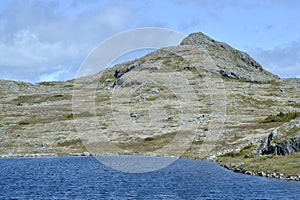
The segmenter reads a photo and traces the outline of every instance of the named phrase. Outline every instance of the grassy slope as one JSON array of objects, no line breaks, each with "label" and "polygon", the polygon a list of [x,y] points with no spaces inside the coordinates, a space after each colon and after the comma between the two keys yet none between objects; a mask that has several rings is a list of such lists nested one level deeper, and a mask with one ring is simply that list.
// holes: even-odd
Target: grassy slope
[{"label": "grassy slope", "polygon": [[[280,114],[280,112],[287,113],[300,108],[299,95],[295,90],[298,86],[292,86],[281,81],[259,84],[240,81],[224,78],[226,88],[228,92],[227,96],[228,100],[227,105],[227,116],[224,128],[224,136],[220,138],[214,150],[215,153],[221,153],[225,150],[229,151],[237,149],[241,146],[246,146],[246,148],[242,149],[241,152],[228,154],[218,157],[219,161],[224,164],[229,164],[249,170],[254,171],[261,171],[291,174],[299,174],[299,152],[288,156],[256,156],[258,145],[248,146],[246,145],[251,141],[258,138],[266,137],[270,130],[293,118],[293,114],[288,115]],[[6,155],[10,153],[22,155],[39,153],[61,155],[68,155],[87,151],[83,144],[79,140],[73,125],[73,120],[71,100],[72,88],[70,83],[64,85],[62,82],[58,87],[55,82],[50,84],[44,83],[39,86],[43,92],[16,94],[14,96],[1,99],[2,111],[0,118],[0,133],[2,139],[0,149],[0,155]],[[164,134],[146,138],[137,138],[119,142],[118,146],[128,152],[140,154],[158,149],[166,144],[173,138],[173,134]],[[191,158],[199,158],[199,148],[205,139],[205,135],[201,138],[197,138],[183,156]],[[101,125],[104,130],[109,130],[109,124],[112,121],[106,121],[105,112],[101,111],[97,112]],[[103,105],[109,105],[110,99],[107,93],[97,92],[97,100]],[[111,74],[107,74],[99,81],[105,85],[112,84],[107,79],[115,80]],[[87,119],[94,116],[92,113],[79,113],[74,116]],[[208,105],[203,95],[199,101],[204,108]],[[204,131],[208,128],[205,124],[199,131]],[[159,99],[160,98],[149,99],[153,102]],[[39,144],[45,145],[40,149]],[[53,92],[44,92],[46,89]],[[52,91],[53,86],[56,89]],[[209,114],[209,108],[206,112]],[[295,116],[299,116],[296,112]],[[109,111],[110,107],[106,109]]]},{"label": "grassy slope", "polygon": [[[291,154],[283,156],[281,155],[258,155],[259,143],[254,145],[250,145],[243,148],[239,151],[235,152],[229,152],[225,154],[218,156],[217,160],[223,165],[229,168],[240,172],[244,172],[249,171],[255,174],[261,171],[267,174],[277,173],[278,174],[284,174],[288,176],[300,176],[300,152],[295,152]],[[299,112],[285,113],[280,112],[279,114],[275,115],[271,115],[260,122],[265,123],[275,124],[284,122],[288,122],[298,117],[300,114]],[[279,145],[282,141],[294,136],[300,135],[300,127],[295,127],[285,132],[285,126],[281,126],[279,129],[281,133],[280,137],[272,139],[274,140],[271,142]]]}]

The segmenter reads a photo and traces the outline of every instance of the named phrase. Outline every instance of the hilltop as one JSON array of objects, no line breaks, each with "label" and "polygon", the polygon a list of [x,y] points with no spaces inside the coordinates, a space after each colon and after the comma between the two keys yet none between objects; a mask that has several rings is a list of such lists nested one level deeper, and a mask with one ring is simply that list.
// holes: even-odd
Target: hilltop
[{"label": "hilltop", "polygon": [[300,79],[283,79],[267,71],[249,55],[211,38],[202,33],[193,33],[186,37],[179,45],[160,49],[141,58],[128,62],[122,63],[94,75],[63,82],[43,82],[35,84],[0,80],[0,106],[1,110],[0,121],[0,157],[66,155],[89,155],[88,151],[95,155],[122,154],[173,156],[219,161],[223,165],[236,171],[249,174],[296,180],[300,180]]}]

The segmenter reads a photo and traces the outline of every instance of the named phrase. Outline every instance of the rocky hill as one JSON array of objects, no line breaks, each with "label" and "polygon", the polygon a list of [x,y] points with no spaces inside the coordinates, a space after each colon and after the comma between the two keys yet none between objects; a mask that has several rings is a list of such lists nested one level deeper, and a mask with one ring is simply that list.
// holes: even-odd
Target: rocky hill
[{"label": "rocky hill", "polygon": [[66,155],[87,155],[126,154],[172,156],[215,160],[227,167],[243,173],[296,180],[300,179],[300,79],[282,79],[267,71],[246,53],[237,50],[224,43],[212,39],[202,33],[193,33],[184,39],[180,45],[160,49],[139,59],[117,65],[92,76],[84,77],[64,82],[43,82],[36,84],[1,80],[0,85],[0,157]]}]

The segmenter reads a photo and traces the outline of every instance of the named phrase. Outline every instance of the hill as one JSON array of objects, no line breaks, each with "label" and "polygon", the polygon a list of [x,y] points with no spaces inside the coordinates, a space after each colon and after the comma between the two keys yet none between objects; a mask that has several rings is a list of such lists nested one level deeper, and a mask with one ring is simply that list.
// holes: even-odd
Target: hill
[{"label": "hill", "polygon": [[184,39],[179,45],[160,49],[139,59],[117,65],[92,76],[84,77],[64,82],[43,82],[36,84],[1,80],[0,85],[0,137],[0,157],[66,155],[87,155],[128,154],[184,157],[217,161],[228,168],[249,174],[296,180],[300,180],[300,90],[300,79],[283,79],[263,69],[261,65],[247,54],[231,47],[227,44],[212,39],[202,33],[193,33]]}]

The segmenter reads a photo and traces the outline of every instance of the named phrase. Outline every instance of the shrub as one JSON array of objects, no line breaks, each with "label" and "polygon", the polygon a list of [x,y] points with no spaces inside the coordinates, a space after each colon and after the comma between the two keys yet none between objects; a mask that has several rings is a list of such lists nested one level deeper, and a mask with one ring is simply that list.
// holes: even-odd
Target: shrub
[{"label": "shrub", "polygon": [[67,146],[82,145],[82,143],[81,139],[77,138],[78,139],[68,140],[64,141],[60,143],[59,141],[58,146],[62,146],[60,147]]},{"label": "shrub", "polygon": [[284,113],[280,112],[279,114],[275,115],[271,115],[267,117],[267,118],[262,121],[262,123],[280,122],[287,122],[298,117],[300,117],[300,112],[294,112]]}]

